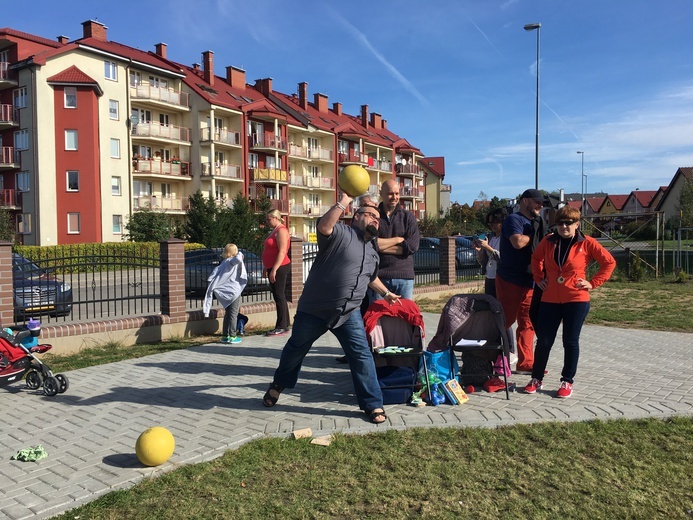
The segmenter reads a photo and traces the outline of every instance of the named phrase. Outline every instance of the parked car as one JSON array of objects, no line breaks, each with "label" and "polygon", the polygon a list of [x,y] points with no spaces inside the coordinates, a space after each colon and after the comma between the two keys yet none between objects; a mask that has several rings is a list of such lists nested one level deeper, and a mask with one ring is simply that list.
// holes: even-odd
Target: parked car
[{"label": "parked car", "polygon": [[[414,256],[414,266],[416,271],[423,272],[438,271],[440,268],[440,239],[435,237],[420,237],[419,249]],[[471,240],[465,237],[456,237],[455,241],[456,245],[455,255],[456,269],[468,269],[480,267],[477,261],[476,252],[473,247]]]},{"label": "parked car", "polygon": [[53,316],[68,315],[72,309],[73,297],[72,288],[69,284],[54,276],[49,269],[42,268],[19,253],[12,253],[14,312],[17,321],[38,315],[48,314]]},{"label": "parked car", "polygon": [[[216,266],[223,260],[221,256],[223,249],[217,249],[201,248],[185,252],[185,292],[201,293],[206,292],[208,284],[207,280]],[[251,293],[269,290],[269,281],[264,275],[261,258],[254,253],[242,248],[238,250],[244,255],[244,261],[248,275],[248,282],[244,293]]]}]

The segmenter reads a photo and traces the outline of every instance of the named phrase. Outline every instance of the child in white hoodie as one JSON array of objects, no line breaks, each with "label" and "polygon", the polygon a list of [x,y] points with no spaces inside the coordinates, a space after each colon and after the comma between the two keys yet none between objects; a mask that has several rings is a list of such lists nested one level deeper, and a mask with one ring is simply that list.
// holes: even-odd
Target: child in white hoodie
[{"label": "child in white hoodie", "polygon": [[208,279],[209,285],[206,292],[203,308],[205,317],[209,317],[213,296],[224,307],[225,311],[222,328],[222,337],[221,342],[236,344],[241,342],[241,338],[237,334],[237,319],[241,302],[241,294],[247,284],[248,276],[243,260],[243,255],[235,244],[227,244],[222,255],[224,259],[213,271]]}]

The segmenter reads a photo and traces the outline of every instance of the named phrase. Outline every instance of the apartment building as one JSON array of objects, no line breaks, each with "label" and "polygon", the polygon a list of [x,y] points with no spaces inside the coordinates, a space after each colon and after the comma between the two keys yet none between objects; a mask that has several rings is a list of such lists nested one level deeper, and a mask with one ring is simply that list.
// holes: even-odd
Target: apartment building
[{"label": "apartment building", "polygon": [[11,212],[16,223],[17,243],[47,245],[121,240],[129,215],[145,206],[182,219],[188,206],[188,197],[198,190],[227,206],[238,193],[253,201],[265,195],[285,215],[292,234],[305,240],[315,239],[317,217],[337,200],[337,173],[347,164],[359,164],[368,170],[375,194],[385,179],[398,179],[403,206],[423,219],[428,201],[438,205],[445,164],[437,158],[428,169],[421,151],[388,129],[386,120],[363,104],[359,115],[344,114],[340,102],[329,105],[327,96],[316,92],[310,101],[307,82],[300,83],[294,95],[273,91],[271,78],[262,78],[249,85],[244,70],[226,65],[223,75],[216,75],[213,51],[202,52],[202,64],[183,65],[168,58],[166,43],[155,44],[150,52],[108,40],[107,27],[98,21],[84,21],[82,37],[71,42],[65,37],[50,40],[11,29],[0,29],[0,205]]}]

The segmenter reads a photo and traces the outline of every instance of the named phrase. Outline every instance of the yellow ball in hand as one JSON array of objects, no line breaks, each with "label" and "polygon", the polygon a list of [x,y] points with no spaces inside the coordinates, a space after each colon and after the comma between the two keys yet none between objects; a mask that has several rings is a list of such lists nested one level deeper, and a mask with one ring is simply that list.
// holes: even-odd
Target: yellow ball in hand
[{"label": "yellow ball in hand", "polygon": [[135,447],[137,457],[142,464],[146,466],[157,466],[167,461],[173,454],[175,447],[175,441],[173,436],[169,430],[160,426],[156,426],[146,430],[138,437]]},{"label": "yellow ball in hand", "polygon": [[348,165],[339,173],[338,180],[339,187],[348,195],[353,198],[365,194],[369,188],[370,180],[368,172],[362,167],[358,165]]}]

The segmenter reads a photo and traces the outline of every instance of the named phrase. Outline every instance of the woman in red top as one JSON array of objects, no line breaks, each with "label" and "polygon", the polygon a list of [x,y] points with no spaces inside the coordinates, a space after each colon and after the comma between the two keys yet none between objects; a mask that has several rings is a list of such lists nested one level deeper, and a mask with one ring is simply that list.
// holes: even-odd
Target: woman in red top
[{"label": "woman in red top", "polygon": [[277,316],[275,328],[266,335],[271,336],[286,334],[289,330],[289,311],[285,293],[287,279],[290,273],[290,260],[288,254],[290,243],[289,231],[283,223],[283,218],[277,208],[267,212],[266,221],[272,231],[264,242],[264,248],[262,254],[262,261],[268,277],[276,308]]},{"label": "woman in red top", "polygon": [[[555,396],[565,398],[572,396],[573,379],[576,373],[579,355],[579,338],[582,326],[590,308],[590,291],[608,281],[616,265],[614,257],[596,240],[579,232],[580,211],[566,205],[556,212],[556,232],[545,237],[532,255],[531,267],[535,284],[543,290],[539,313],[539,324],[531,382],[523,390],[531,395],[543,387],[542,381],[551,349],[558,331],[559,325],[563,322],[564,363],[561,378],[561,384]],[[588,281],[585,270],[593,259],[599,264],[599,271]]]}]

